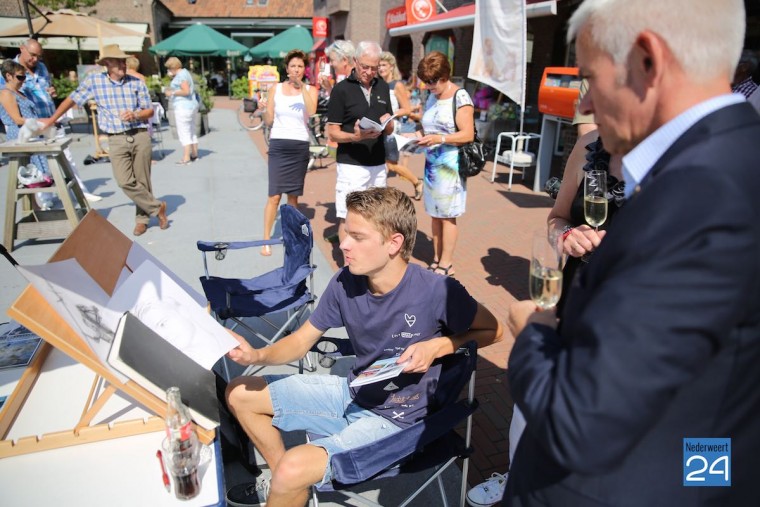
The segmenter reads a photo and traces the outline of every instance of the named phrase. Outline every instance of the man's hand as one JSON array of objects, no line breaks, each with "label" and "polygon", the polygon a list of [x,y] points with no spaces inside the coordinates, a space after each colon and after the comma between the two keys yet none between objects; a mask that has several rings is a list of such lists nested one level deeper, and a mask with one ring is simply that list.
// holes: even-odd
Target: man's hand
[{"label": "man's hand", "polygon": [[252,347],[243,337],[232,331],[228,330],[229,333],[239,342],[238,346],[228,352],[227,356],[235,362],[244,366],[255,364],[259,357],[258,351]]},{"label": "man's hand", "polygon": [[49,128],[55,124],[55,121],[50,118],[46,118],[48,119],[38,119],[39,122],[42,123],[42,128],[41,126],[40,130],[45,130]]},{"label": "man's hand", "polygon": [[509,313],[507,323],[512,335],[516,338],[528,324],[534,323],[546,325],[553,328],[557,327],[557,320],[555,312],[551,310],[542,311],[531,301],[520,301],[512,304],[509,308]]},{"label": "man's hand", "polygon": [[123,121],[128,122],[134,122],[139,120],[138,116],[138,112],[134,111],[125,111],[120,115],[120,119]]},{"label": "man's hand", "polygon": [[356,142],[368,139],[372,139],[376,138],[380,136],[382,132],[366,129],[361,129],[359,126],[360,120],[357,120],[354,127],[354,133],[355,139],[351,142]]},{"label": "man's hand", "polygon": [[438,340],[442,338],[433,338],[431,339],[416,343],[409,346],[402,354],[397,361],[397,364],[408,362],[403,371],[405,373],[423,373],[427,371],[437,356],[438,348]]},{"label": "man's hand", "polygon": [[54,98],[57,97],[57,93],[55,89],[55,87],[51,86],[46,89],[46,90],[49,95]]}]

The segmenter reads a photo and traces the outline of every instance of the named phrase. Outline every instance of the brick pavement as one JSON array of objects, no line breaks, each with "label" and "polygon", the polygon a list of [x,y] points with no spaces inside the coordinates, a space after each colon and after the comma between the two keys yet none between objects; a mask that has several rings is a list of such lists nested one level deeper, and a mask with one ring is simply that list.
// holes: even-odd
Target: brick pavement
[{"label": "brick pavement", "polygon": [[[528,169],[526,184],[521,183],[521,173],[516,171],[511,192],[507,188],[508,168],[500,164],[495,183],[490,183],[492,163],[488,162],[482,174],[468,181],[467,211],[458,221],[460,233],[454,263],[457,279],[502,322],[506,321],[509,305],[514,301],[528,298],[528,272],[532,231],[545,225],[545,219],[554,201],[545,194],[536,194],[530,188],[533,171]],[[476,392],[481,406],[474,418],[473,436],[476,452],[472,459],[469,480],[471,485],[477,484],[495,472],[503,473],[508,467],[508,429],[513,407],[505,376],[507,356],[512,344],[512,337],[506,331],[504,342],[479,350]],[[304,195],[300,201],[305,205],[314,228],[317,245],[336,270],[342,258],[338,247],[321,239],[337,231],[334,209],[335,163],[330,159],[324,159],[325,168],[313,170],[307,174]],[[415,202],[419,221],[417,238],[412,261],[425,265],[432,260],[431,223],[421,202]],[[413,195],[412,184],[392,174],[387,183]],[[409,166],[418,177],[423,174],[424,156],[416,155],[410,158]],[[261,132],[250,132],[251,138],[266,158],[266,147]],[[217,98],[216,107],[237,108],[241,102]]]}]

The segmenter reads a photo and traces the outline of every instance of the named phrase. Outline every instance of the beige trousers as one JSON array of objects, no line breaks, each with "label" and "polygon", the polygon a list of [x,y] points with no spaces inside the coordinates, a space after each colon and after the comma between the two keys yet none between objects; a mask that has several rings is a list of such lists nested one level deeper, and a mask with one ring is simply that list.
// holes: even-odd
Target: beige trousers
[{"label": "beige trousers", "polygon": [[122,190],[136,205],[136,223],[148,224],[150,217],[157,216],[161,202],[153,196],[151,177],[151,161],[152,149],[150,136],[146,130],[132,136],[122,135],[115,135],[109,136],[109,154],[115,179]]}]

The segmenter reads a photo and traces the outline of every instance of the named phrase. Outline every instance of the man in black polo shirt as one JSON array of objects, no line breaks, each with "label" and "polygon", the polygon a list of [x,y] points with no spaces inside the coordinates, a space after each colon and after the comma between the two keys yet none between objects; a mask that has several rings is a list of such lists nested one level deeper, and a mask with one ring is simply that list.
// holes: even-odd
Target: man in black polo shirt
[{"label": "man in black polo shirt", "polygon": [[[336,214],[341,220],[338,231],[340,240],[344,239],[343,222],[346,216],[346,205],[345,200],[348,193],[373,187],[386,187],[385,151],[380,132],[359,128],[359,119],[366,117],[380,124],[392,115],[389,87],[385,81],[376,76],[382,50],[376,42],[364,41],[357,44],[355,58],[356,66],[349,76],[334,87],[331,93],[328,109],[328,132],[331,139],[338,143],[337,155]],[[391,134],[394,128],[393,120],[386,125],[383,133]]]}]

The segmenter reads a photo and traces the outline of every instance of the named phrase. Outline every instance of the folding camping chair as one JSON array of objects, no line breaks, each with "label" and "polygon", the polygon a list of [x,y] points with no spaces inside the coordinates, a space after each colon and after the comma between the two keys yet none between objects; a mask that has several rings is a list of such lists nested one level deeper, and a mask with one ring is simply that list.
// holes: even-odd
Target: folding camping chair
[{"label": "folding camping chair", "polygon": [[[469,457],[472,453],[471,442],[472,416],[478,404],[474,397],[475,373],[477,358],[477,342],[471,341],[454,353],[435,362],[442,365],[439,381],[432,399],[432,413],[423,420],[384,439],[347,451],[333,455],[330,460],[332,468],[332,481],[328,484],[312,487],[312,498],[314,507],[318,507],[318,492],[336,492],[367,505],[381,505],[350,489],[366,481],[429,470],[433,471],[429,478],[398,506],[403,507],[413,501],[427,486],[436,480],[441,497],[440,505],[448,506],[442,476],[443,472],[459,459],[463,459],[462,474],[458,506],[465,506]],[[330,358],[353,354],[349,341],[344,339],[323,338],[312,350],[325,357]],[[466,419],[466,424],[464,437],[454,430]],[[323,342],[329,342],[332,352],[324,352]],[[467,398],[460,399],[460,394],[467,384]],[[309,440],[316,440],[321,435],[307,434]]]},{"label": "folding camping chair", "polygon": [[[270,345],[297,328],[301,320],[316,298],[313,294],[313,272],[315,268],[312,261],[313,234],[309,220],[291,205],[281,205],[280,210],[282,237],[256,241],[232,242],[198,241],[196,246],[202,252],[205,276],[199,278],[212,311],[225,324],[228,319],[234,321],[233,330],[238,324]],[[225,259],[228,250],[249,248],[279,244],[284,246],[284,266],[249,279],[226,278],[210,276],[206,254],[213,251],[216,260],[221,261]],[[242,320],[249,317],[256,317],[275,333],[268,338]],[[287,311],[286,321],[279,326],[270,316]],[[255,367],[248,367],[243,374],[249,375]],[[307,354],[308,369],[313,370],[310,358]],[[229,380],[226,362],[225,373]]]}]

